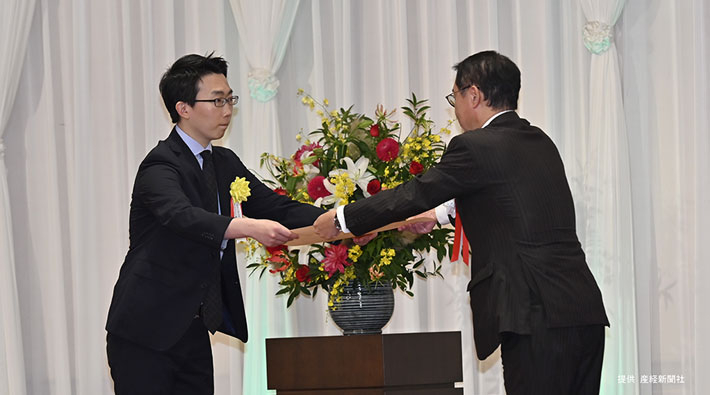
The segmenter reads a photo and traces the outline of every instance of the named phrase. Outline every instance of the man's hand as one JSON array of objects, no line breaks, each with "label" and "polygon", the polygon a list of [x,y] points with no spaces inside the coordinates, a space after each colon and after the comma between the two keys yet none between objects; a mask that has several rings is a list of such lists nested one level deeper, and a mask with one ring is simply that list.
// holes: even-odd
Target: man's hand
[{"label": "man's hand", "polygon": [[414,224],[406,225],[399,227],[398,230],[403,231],[408,231],[413,233],[420,234],[429,233],[434,227],[437,223],[437,219],[435,209],[430,209],[430,210],[409,218],[407,219],[424,218],[430,221],[423,222],[419,222]]},{"label": "man's hand", "polygon": [[332,209],[317,218],[313,225],[317,234],[321,237],[325,239],[330,239],[338,235],[341,232],[335,227],[334,220],[336,214],[336,210]]},{"label": "man's hand", "polygon": [[231,221],[224,238],[231,239],[245,237],[250,237],[255,239],[262,244],[268,247],[277,246],[298,238],[298,235],[279,223],[274,221],[263,219],[241,218],[236,218]]},{"label": "man's hand", "polygon": [[364,246],[376,237],[377,237],[378,233],[379,232],[375,232],[373,233],[365,234],[365,235],[358,237],[353,237],[353,239],[354,243],[360,246]]}]

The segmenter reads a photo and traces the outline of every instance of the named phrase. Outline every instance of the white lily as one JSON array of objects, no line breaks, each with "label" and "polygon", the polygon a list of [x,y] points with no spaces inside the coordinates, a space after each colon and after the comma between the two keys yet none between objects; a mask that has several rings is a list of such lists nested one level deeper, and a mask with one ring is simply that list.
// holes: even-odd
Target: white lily
[{"label": "white lily", "polygon": [[359,158],[355,163],[348,157],[342,159],[346,166],[346,169],[335,169],[329,172],[329,177],[324,180],[324,187],[330,192],[329,196],[324,197],[320,200],[320,204],[324,206],[334,204],[336,208],[342,205],[347,204],[347,200],[336,195],[336,186],[330,182],[330,178],[337,177],[346,174],[350,180],[362,190],[365,197],[371,196],[367,191],[367,184],[376,177],[367,170],[370,160],[363,156]]},{"label": "white lily", "polygon": [[347,165],[347,172],[355,184],[359,186],[365,197],[369,197],[370,195],[367,191],[367,186],[369,182],[375,178],[375,176],[367,170],[369,163],[369,159],[362,155],[355,163],[350,157],[346,157],[341,160]]},{"label": "white lily", "polygon": [[[330,182],[327,177],[323,182],[324,186],[330,193],[330,195],[320,198],[315,203],[319,203],[319,207],[334,204],[336,208],[342,205],[340,197],[335,196],[336,186]],[[329,175],[338,174],[340,173],[333,173],[337,171],[336,170],[329,172]]]},{"label": "white lily", "polygon": [[307,182],[309,181],[319,174],[319,169],[315,166],[308,164],[304,164],[303,167],[303,171],[305,175],[305,179]]}]

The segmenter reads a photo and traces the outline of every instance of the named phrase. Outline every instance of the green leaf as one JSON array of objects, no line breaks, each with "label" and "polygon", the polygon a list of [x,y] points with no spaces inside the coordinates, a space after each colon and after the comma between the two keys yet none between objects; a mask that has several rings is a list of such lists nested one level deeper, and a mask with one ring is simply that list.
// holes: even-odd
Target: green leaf
[{"label": "green leaf", "polygon": [[318,159],[319,158],[315,155],[310,155],[312,156],[309,156],[304,159],[302,159],[301,163],[305,165],[307,164],[309,165],[317,161]]},{"label": "green leaf", "polygon": [[372,124],[374,123],[372,120],[368,119],[364,119],[358,124],[357,128],[360,129],[369,129]]},{"label": "green leaf", "polygon": [[298,293],[292,293],[289,297],[287,303],[287,307],[290,307]]}]

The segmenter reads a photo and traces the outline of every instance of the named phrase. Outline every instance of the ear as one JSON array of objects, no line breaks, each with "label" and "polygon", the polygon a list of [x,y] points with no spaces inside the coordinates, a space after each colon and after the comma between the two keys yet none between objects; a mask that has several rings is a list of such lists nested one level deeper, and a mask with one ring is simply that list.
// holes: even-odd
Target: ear
[{"label": "ear", "polygon": [[469,99],[473,108],[475,108],[482,104],[483,104],[484,100],[483,94],[477,86],[473,85],[473,86],[469,87],[468,92]]},{"label": "ear", "polygon": [[175,108],[179,116],[184,119],[188,119],[190,118],[191,110],[192,109],[190,105],[185,102],[181,101],[179,101],[175,104]]}]

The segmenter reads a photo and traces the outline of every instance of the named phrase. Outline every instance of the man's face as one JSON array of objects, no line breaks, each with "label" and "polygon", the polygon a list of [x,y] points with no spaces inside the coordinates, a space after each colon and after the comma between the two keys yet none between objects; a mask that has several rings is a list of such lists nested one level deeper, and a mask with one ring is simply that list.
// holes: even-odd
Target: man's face
[{"label": "man's face", "polygon": [[466,131],[476,129],[474,118],[474,110],[469,94],[469,89],[467,89],[460,91],[458,86],[455,83],[452,90],[455,100],[455,114],[463,130]]},{"label": "man's face", "polygon": [[[209,142],[219,139],[223,137],[228,127],[231,120],[233,110],[233,106],[228,103],[222,107],[218,107],[212,102],[195,102],[194,107],[187,106],[188,118],[184,117],[182,121],[189,130],[184,130],[205,147]],[[209,100],[219,98],[227,98],[231,96],[233,92],[229,85],[225,76],[221,74],[209,74],[202,77],[198,92],[196,96],[196,100]]]}]

